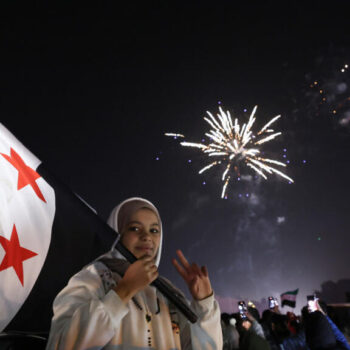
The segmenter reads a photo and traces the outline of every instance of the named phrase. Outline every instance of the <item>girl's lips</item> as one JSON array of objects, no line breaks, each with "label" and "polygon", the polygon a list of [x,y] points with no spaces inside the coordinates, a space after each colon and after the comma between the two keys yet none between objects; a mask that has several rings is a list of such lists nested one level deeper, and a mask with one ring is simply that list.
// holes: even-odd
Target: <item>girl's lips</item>
[{"label": "girl's lips", "polygon": [[151,247],[136,247],[137,250],[146,251],[152,252],[153,250],[153,248]]}]

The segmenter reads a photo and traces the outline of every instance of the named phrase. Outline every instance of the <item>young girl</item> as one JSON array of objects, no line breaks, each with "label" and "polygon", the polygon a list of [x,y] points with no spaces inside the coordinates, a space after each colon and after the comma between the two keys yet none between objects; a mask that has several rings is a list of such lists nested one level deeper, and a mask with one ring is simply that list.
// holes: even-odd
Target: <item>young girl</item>
[{"label": "young girl", "polygon": [[[177,251],[179,261],[173,259],[173,264],[188,286],[193,299],[191,305],[198,317],[198,321],[192,324],[160,293],[151,284],[158,276],[158,265],[160,261],[163,235],[161,221],[157,208],[150,202],[141,198],[130,198],[122,203],[113,210],[108,221],[109,225],[121,234],[121,240],[128,250],[135,255],[138,260],[132,264],[128,264],[120,253],[113,249],[83,269],[70,279],[69,283],[57,296],[53,305],[54,312],[47,349],[128,349],[132,350],[145,349],[173,350],[178,349],[222,349],[222,335],[219,306],[214,297],[206,267],[199,268],[196,264],[189,264],[181,251]],[[113,261],[124,273],[117,273],[115,269],[110,269],[106,261]]]}]

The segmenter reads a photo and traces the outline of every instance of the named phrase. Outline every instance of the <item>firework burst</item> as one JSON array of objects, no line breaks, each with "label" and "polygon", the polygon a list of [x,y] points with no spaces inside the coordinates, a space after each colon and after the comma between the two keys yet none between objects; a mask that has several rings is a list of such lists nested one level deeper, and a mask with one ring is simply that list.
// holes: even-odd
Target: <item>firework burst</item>
[{"label": "firework burst", "polygon": [[[236,118],[233,123],[229,110],[225,113],[220,106],[216,119],[208,110],[207,115],[204,119],[211,127],[210,131],[205,134],[209,140],[209,144],[189,142],[184,141],[179,144],[185,147],[199,148],[211,161],[199,170],[199,175],[218,165],[224,165],[224,170],[221,177],[223,185],[221,196],[223,198],[226,196],[227,188],[233,173],[239,174],[239,163],[243,162],[248,167],[254,170],[257,174],[266,179],[268,174],[276,174],[292,182],[295,182],[285,174],[271,165],[285,167],[285,163],[272,159],[261,157],[259,146],[274,139],[282,133],[276,132],[270,126],[279,119],[280,115],[273,118],[256,133],[252,130],[256,119],[255,114],[258,106],[255,106],[249,118],[248,122],[241,126]],[[183,134],[165,133],[166,136],[185,138]]]}]

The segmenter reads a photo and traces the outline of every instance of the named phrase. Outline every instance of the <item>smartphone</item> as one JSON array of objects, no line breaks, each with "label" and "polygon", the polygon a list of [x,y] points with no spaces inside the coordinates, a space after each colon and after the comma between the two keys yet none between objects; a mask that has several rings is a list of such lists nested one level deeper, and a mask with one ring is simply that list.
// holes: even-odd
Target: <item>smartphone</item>
[{"label": "smartphone", "polygon": [[244,301],[239,301],[238,303],[238,307],[240,312],[242,311],[246,312],[247,310],[247,309],[246,305]]},{"label": "smartphone", "polygon": [[317,311],[317,302],[318,298],[314,295],[310,295],[308,296],[307,297],[307,303],[308,311],[311,312]]},{"label": "smartphone", "polygon": [[273,308],[277,305],[276,300],[274,297],[270,296],[271,297],[268,297],[269,308],[271,309],[275,309]]},{"label": "smartphone", "polygon": [[239,301],[238,303],[238,307],[241,319],[244,320],[248,319],[247,318],[247,314],[246,316],[247,309],[246,305],[244,301]]}]

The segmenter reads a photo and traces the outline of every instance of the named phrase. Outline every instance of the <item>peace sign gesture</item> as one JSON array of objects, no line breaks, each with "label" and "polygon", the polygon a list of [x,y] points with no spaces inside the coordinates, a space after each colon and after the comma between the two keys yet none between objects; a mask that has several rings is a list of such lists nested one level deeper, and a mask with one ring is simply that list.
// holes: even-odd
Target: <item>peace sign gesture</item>
[{"label": "peace sign gesture", "polygon": [[180,264],[175,258],[171,259],[174,266],[178,272],[182,277],[188,286],[190,292],[192,296],[195,300],[202,300],[213,294],[210,281],[208,274],[207,268],[204,266],[200,267],[195,263],[190,264],[186,258],[183,254],[181,250],[176,251]]}]

